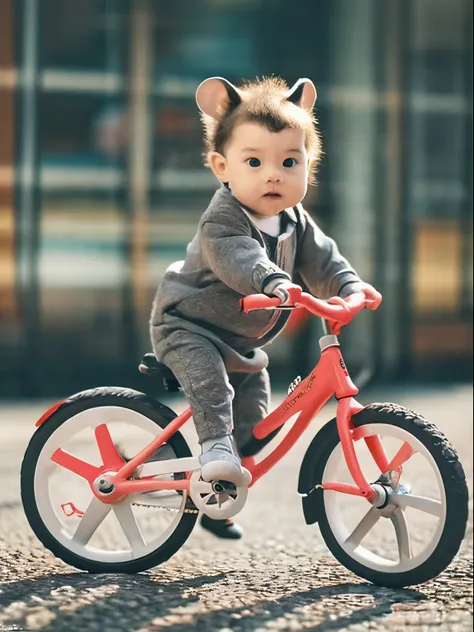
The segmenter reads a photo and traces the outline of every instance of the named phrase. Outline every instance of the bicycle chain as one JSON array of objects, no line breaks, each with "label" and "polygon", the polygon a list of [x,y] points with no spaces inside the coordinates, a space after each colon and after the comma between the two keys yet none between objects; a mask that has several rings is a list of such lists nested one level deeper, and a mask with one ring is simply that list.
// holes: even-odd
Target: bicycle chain
[{"label": "bicycle chain", "polygon": [[[131,503],[135,506],[138,506],[148,508],[163,509],[167,511],[178,511],[174,509],[167,507],[159,507],[155,505],[151,505],[135,503]],[[184,514],[198,514],[199,510],[195,509],[191,509],[185,508],[183,511]]]},{"label": "bicycle chain", "polygon": [[[143,503],[132,503],[132,505],[142,507],[148,508],[163,509],[167,511],[176,511],[178,510],[168,507],[160,507],[156,505],[152,505]],[[183,511],[183,513],[188,514],[199,514],[199,510],[195,508],[194,509],[190,507],[185,507]]]},{"label": "bicycle chain", "polygon": [[[151,505],[143,503],[132,503],[132,505],[137,506],[148,508],[164,509],[168,511],[176,511],[175,509],[167,507],[160,507],[156,505]],[[199,509],[190,507],[185,507],[182,513],[191,514],[199,514]],[[139,478],[138,473],[138,469],[132,473],[130,480],[138,480]],[[121,454],[122,458],[126,458]],[[127,463],[129,459],[126,459]],[[189,499],[191,503],[192,501]]]}]

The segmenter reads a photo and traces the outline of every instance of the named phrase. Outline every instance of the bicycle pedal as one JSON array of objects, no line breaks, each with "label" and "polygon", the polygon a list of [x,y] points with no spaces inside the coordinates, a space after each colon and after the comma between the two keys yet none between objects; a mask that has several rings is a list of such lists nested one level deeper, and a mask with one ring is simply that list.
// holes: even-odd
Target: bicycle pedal
[{"label": "bicycle pedal", "polygon": [[236,493],[236,486],[232,482],[223,480],[218,480],[216,481],[212,481],[211,484],[214,493],[221,494],[226,494],[231,495]]}]

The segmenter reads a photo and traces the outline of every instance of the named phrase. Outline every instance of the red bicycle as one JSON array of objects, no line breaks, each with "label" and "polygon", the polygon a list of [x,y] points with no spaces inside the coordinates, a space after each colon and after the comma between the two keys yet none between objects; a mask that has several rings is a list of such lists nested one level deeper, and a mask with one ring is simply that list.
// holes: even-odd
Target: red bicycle
[{"label": "red bicycle", "polygon": [[[338,399],[337,416],[322,427],[309,446],[301,465],[298,488],[307,525],[318,523],[323,539],[334,556],[348,569],[375,584],[398,587],[422,583],[438,575],[450,564],[464,537],[468,512],[468,493],[464,471],[452,446],[436,427],[414,412],[392,403],[359,404],[354,397],[359,393],[350,377],[340,351],[337,333],[367,304],[361,295],[326,302],[292,289],[292,307],[304,307],[312,314],[327,320],[326,332],[320,340],[321,359],[307,378],[292,382],[287,398],[253,429],[255,439],[262,440],[291,419],[292,428],[265,457],[242,460],[252,476],[251,487],[290,450],[333,394]],[[42,543],[66,563],[91,572],[138,572],[159,565],[175,554],[189,537],[200,510],[215,519],[235,516],[245,504],[249,488],[236,488],[223,481],[203,482],[197,457],[193,455],[179,430],[192,416],[190,408],[178,416],[172,410],[148,395],[125,388],[104,387],[83,391],[53,405],[38,421],[22,463],[21,488],[23,505],[29,523]],[[281,308],[279,299],[254,294],[241,301],[243,311]],[[174,382],[169,370],[148,353],[142,362],[140,370],[151,375],[160,375],[168,386]],[[131,456],[124,460],[116,445],[124,445]],[[409,528],[416,522],[415,533]]]}]

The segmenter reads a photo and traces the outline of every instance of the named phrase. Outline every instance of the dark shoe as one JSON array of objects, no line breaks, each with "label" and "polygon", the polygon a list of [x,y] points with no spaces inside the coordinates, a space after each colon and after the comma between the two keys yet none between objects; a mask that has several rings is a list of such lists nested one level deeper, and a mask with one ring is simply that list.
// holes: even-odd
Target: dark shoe
[{"label": "dark shoe", "polygon": [[231,519],[218,520],[210,519],[207,515],[203,514],[200,522],[202,527],[220,538],[227,539],[238,539],[242,538],[244,531],[242,527]]}]

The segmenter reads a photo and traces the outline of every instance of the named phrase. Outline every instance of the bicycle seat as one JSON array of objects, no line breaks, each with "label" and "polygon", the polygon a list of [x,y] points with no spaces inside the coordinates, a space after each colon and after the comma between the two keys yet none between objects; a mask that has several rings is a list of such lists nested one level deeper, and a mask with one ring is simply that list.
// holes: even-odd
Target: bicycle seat
[{"label": "bicycle seat", "polygon": [[162,378],[166,391],[173,392],[182,391],[181,385],[171,370],[164,364],[158,361],[153,353],[148,353],[143,356],[139,366],[139,371],[145,375],[155,378]]}]

